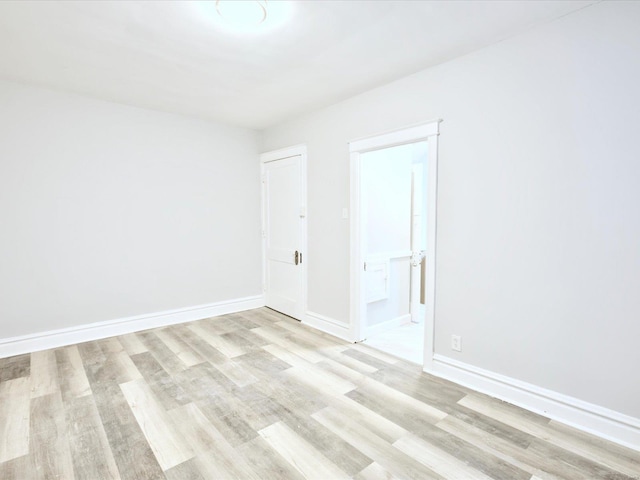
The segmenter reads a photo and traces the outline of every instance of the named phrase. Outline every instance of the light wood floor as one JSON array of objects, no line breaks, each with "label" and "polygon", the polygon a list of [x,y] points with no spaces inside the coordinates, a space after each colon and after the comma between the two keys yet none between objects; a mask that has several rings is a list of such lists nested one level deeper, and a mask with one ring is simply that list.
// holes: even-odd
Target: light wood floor
[{"label": "light wood floor", "polygon": [[233,479],[364,479],[407,478],[488,479],[624,479],[640,477],[640,454],[606,442],[531,413],[420,372],[420,367],[362,345],[351,345],[302,326],[288,318],[266,308],[0,360],[0,479]]}]

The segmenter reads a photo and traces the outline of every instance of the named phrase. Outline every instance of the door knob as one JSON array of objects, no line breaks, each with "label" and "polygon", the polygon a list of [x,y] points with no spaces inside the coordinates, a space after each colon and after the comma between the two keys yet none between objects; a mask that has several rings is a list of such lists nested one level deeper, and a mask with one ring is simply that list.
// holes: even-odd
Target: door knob
[{"label": "door knob", "polygon": [[298,265],[299,261],[299,253],[296,249],[294,256],[294,259],[295,265]]}]

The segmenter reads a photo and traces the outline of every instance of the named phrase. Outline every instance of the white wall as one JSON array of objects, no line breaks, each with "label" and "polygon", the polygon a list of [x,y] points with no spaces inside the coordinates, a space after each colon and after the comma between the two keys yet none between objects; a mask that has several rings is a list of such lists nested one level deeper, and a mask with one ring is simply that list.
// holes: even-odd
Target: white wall
[{"label": "white wall", "polygon": [[360,154],[363,227],[363,246],[365,255],[385,254],[411,249],[411,150],[412,145],[384,149]]},{"label": "white wall", "polygon": [[[602,2],[498,44],[265,131],[263,146],[265,151],[305,142],[308,146],[309,310],[343,321],[349,316],[349,221],[341,218],[341,208],[348,205],[349,140],[418,122],[442,118],[438,186],[436,353],[640,418],[640,383],[638,379],[640,324],[640,144],[638,140],[640,116],[640,2]],[[448,344],[452,333],[462,335],[463,352],[452,352]]]},{"label": "white wall", "polygon": [[261,294],[259,165],[255,132],[164,113],[124,106],[0,81],[0,305],[0,339],[20,335]]}]

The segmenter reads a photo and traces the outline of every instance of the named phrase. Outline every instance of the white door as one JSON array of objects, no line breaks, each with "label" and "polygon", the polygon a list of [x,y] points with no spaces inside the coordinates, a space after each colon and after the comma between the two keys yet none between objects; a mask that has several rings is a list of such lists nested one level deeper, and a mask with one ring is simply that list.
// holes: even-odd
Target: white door
[{"label": "white door", "polygon": [[[426,198],[424,192],[426,181],[426,142],[424,142],[424,148],[417,149],[420,162],[414,162],[412,165],[412,208],[411,246],[412,250],[411,265],[411,308],[410,306],[411,320],[414,323],[422,323],[424,316],[424,312],[420,305],[424,302],[424,284],[423,280],[424,276],[423,268],[425,268],[424,258],[426,249],[426,218],[424,212],[426,205]],[[420,158],[424,155],[424,159]]]},{"label": "white door", "polygon": [[300,320],[303,314],[303,286],[305,253],[302,249],[303,245],[304,208],[302,190],[303,185],[302,154],[286,158],[263,162],[264,202],[265,273],[265,284],[266,306]]}]

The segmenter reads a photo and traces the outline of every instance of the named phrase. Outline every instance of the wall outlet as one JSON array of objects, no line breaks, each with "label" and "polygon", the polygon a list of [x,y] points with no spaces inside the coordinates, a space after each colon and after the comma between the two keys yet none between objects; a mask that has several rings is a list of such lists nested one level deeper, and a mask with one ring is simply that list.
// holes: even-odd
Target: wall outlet
[{"label": "wall outlet", "polygon": [[460,352],[461,350],[461,336],[457,335],[452,335],[451,338],[451,346],[452,350]]}]

